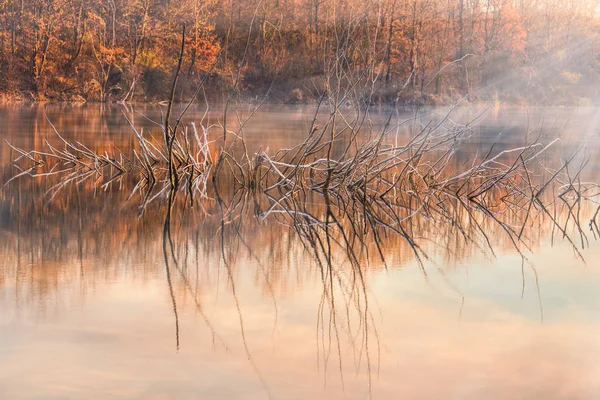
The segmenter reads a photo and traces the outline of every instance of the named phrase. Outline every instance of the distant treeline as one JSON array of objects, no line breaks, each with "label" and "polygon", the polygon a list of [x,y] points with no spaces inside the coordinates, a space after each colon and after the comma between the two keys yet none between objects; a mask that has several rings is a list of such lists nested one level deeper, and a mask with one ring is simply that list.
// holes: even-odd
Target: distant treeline
[{"label": "distant treeline", "polygon": [[184,100],[204,76],[208,98],[217,99],[232,93],[254,98],[269,93],[269,100],[291,103],[314,101],[325,89],[322,83],[324,77],[343,79],[343,70],[368,71],[375,93],[369,101],[380,102],[395,101],[425,103],[449,102],[466,97],[472,101],[500,101],[516,104],[579,104],[596,100],[600,75],[600,21],[599,0],[182,0],[0,0],[0,97],[29,100],[156,101],[167,99],[180,52],[182,25],[186,27],[186,41],[177,98]]}]

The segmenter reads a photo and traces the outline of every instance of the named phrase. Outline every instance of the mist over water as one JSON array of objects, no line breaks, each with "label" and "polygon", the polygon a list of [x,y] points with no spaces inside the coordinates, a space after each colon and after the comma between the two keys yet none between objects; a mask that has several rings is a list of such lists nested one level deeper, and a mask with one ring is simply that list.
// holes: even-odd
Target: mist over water
[{"label": "mist over water", "polygon": [[[454,207],[453,224],[419,215],[406,227],[423,252],[418,252],[404,236],[382,232],[376,241],[372,233],[356,234],[358,223],[340,215],[359,216],[352,203],[324,230],[310,230],[310,223],[298,224],[284,213],[269,213],[273,204],[237,188],[233,178],[219,182],[220,203],[213,195],[198,200],[191,210],[182,196],[170,215],[166,201],[160,196],[140,214],[140,193],[132,194],[137,182],[128,176],[105,187],[103,179],[75,182],[54,193],[55,177],[24,177],[3,185],[15,175],[15,150],[3,142],[0,148],[1,181],[0,270],[0,397],[9,399],[58,398],[188,399],[207,398],[255,399],[326,398],[587,399],[600,397],[600,296],[599,243],[590,221],[597,207],[592,201],[579,204],[555,202],[551,216],[564,222],[565,233],[547,216],[527,213],[527,208],[506,206],[501,224],[466,208]],[[531,167],[542,176],[544,165],[559,165],[585,143],[577,161],[588,160],[579,182],[599,180],[597,108],[460,108],[447,117],[448,108],[398,109],[383,107],[370,112],[376,132],[391,114],[397,128],[386,134],[386,143],[406,143],[432,121],[460,125],[474,120],[470,136],[461,145],[454,168],[459,169],[494,146],[493,154],[522,145],[538,136],[543,143],[561,139],[543,156],[545,164]],[[122,114],[135,119],[134,124],[159,138],[161,130],[149,120],[161,120],[160,107],[21,105],[0,107],[0,137],[15,147],[40,150],[57,141],[49,122],[68,140],[81,143],[99,153],[135,146],[135,138]],[[253,118],[244,133],[249,152],[290,148],[304,139],[313,116],[311,107],[265,106]],[[307,195],[301,211],[315,219],[329,219],[329,203],[316,194]],[[518,247],[507,233],[505,226],[524,230]],[[502,211],[501,190],[485,199]],[[200,121],[205,110],[198,107],[185,117],[190,121]],[[573,218],[581,218],[583,232],[572,225]],[[207,124],[218,122],[220,115],[210,114]],[[167,216],[172,220],[167,235],[164,227]],[[501,161],[511,163],[510,154]]]}]

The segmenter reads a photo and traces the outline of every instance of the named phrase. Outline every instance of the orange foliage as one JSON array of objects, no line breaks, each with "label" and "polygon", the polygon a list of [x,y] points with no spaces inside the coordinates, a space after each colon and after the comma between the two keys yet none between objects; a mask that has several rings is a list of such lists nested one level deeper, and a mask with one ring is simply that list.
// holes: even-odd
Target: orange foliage
[{"label": "orange foliage", "polygon": [[[186,25],[186,50],[183,69],[186,78],[181,90],[184,97],[224,50],[222,57],[213,72],[220,89],[225,90],[239,69],[243,89],[250,90],[269,87],[274,78],[291,92],[313,84],[302,81],[325,76],[329,59],[337,57],[343,37],[353,44],[344,49],[345,67],[358,71],[372,64],[383,83],[378,89],[395,97],[402,86],[414,98],[454,94],[475,96],[499,90],[524,89],[537,96],[546,88],[550,93],[566,87],[588,86],[600,76],[598,14],[593,1],[523,0],[382,0],[378,2],[319,0],[95,0],[5,0],[0,2],[0,65],[5,73],[0,76],[0,91],[29,93],[35,98],[69,99],[79,96],[92,100],[165,99],[178,56],[182,23]],[[578,76],[577,81],[563,76]]]}]

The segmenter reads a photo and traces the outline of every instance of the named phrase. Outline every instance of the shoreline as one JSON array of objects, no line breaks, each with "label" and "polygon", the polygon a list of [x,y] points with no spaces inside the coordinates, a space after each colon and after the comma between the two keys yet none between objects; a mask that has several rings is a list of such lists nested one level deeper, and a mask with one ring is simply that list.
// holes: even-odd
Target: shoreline
[{"label": "shoreline", "polygon": [[[402,99],[398,101],[372,101],[369,107],[380,107],[384,106],[393,107],[476,107],[511,108],[543,107],[554,108],[600,107],[600,99],[581,98],[572,103],[560,102],[536,102],[536,103],[521,101],[512,102],[500,100],[493,100],[478,98],[474,100],[462,99],[454,101],[427,101],[427,99],[418,99],[419,101],[412,99]],[[102,101],[94,99],[85,99],[80,97],[66,98],[28,98],[22,95],[13,95],[7,96],[0,93],[0,105],[8,105],[21,104],[25,105],[42,104],[64,104],[75,105],[94,104],[117,105],[141,105],[166,106],[167,101],[154,99],[129,101],[113,100]],[[309,106],[318,104],[317,99],[307,99],[292,102],[270,97],[264,101],[263,105],[280,106]],[[261,102],[261,96],[243,96],[238,102],[248,104]],[[208,104],[223,104],[226,98],[223,94],[221,99],[208,100]],[[174,101],[174,104],[186,104],[187,100]],[[195,104],[205,104],[204,100],[200,101],[196,100]]]}]

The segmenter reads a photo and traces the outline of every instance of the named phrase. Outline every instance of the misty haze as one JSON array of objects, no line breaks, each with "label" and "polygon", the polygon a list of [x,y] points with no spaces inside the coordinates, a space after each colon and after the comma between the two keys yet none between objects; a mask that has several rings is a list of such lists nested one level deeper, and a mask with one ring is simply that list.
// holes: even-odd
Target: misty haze
[{"label": "misty haze", "polygon": [[0,7],[0,399],[496,399],[591,400],[600,398],[600,95],[600,0],[181,0],[5,0]]}]

